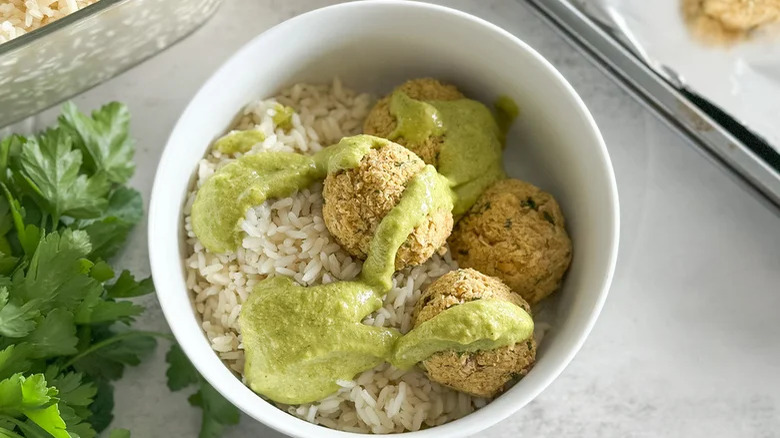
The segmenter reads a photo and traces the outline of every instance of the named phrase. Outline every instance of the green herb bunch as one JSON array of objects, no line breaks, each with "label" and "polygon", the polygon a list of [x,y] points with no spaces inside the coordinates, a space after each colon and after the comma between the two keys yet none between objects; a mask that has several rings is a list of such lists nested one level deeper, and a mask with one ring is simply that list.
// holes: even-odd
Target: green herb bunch
[{"label": "green herb bunch", "polygon": [[[123,247],[132,228],[143,216],[143,205],[140,193],[125,185],[134,172],[134,145],[128,134],[129,116],[127,108],[119,103],[110,103],[88,116],[79,112],[73,104],[65,104],[57,125],[38,134],[26,137],[15,135],[0,140],[0,437],[19,437],[92,438],[112,421],[113,389],[111,382],[121,377],[125,367],[139,364],[143,356],[154,350],[156,334],[131,330],[130,325],[145,308],[126,300],[153,292],[152,279],[136,280],[129,271],[116,272],[108,262]],[[115,429],[111,434],[112,438],[128,437],[130,432]]]},{"label": "green herb bunch", "polygon": [[[110,425],[114,405],[112,381],[120,379],[126,366],[135,366],[156,347],[156,337],[171,338],[166,334],[131,330],[131,325],[144,308],[127,300],[154,292],[151,279],[136,280],[129,271],[116,272],[108,262],[123,248],[131,230],[144,216],[141,193],[125,185],[134,173],[134,143],[129,136],[129,112],[124,104],[113,102],[88,115],[81,114],[72,103],[65,104],[56,126],[29,137],[14,135],[0,140],[0,438],[93,438]],[[168,354],[168,387],[175,391],[194,385],[197,390],[188,400],[203,410],[200,438],[220,438],[225,426],[239,423],[240,413],[199,375],[178,346],[174,344]],[[110,438],[129,438],[130,431],[119,429],[110,432]]]}]

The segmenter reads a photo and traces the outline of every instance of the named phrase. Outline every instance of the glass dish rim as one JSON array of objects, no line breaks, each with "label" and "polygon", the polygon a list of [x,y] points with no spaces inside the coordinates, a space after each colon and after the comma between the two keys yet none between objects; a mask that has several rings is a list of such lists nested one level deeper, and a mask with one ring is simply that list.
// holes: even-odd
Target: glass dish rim
[{"label": "glass dish rim", "polygon": [[44,38],[48,35],[98,13],[110,7],[131,0],[99,0],[94,3],[55,21],[4,43],[0,43],[0,57],[11,52]]}]

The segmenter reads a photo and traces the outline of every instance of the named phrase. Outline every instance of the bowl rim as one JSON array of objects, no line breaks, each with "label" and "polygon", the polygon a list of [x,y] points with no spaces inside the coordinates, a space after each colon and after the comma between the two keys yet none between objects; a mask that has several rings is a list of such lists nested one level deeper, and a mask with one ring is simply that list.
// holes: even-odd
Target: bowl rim
[{"label": "bowl rim", "polygon": [[[430,437],[443,433],[456,437],[473,434],[494,425],[520,410],[550,385],[565,369],[580,350],[593,328],[602,310],[613,279],[618,255],[620,227],[620,215],[617,185],[613,167],[606,145],[592,115],[576,91],[556,68],[529,45],[504,29],[488,21],[465,12],[444,6],[415,1],[401,2],[394,0],[365,0],[357,2],[342,3],[312,10],[284,21],[268,29],[246,42],[214,71],[189,101],[170,134],[157,167],[150,198],[148,236],[150,266],[154,279],[165,274],[156,255],[160,240],[156,217],[161,204],[171,202],[161,195],[165,184],[164,169],[176,161],[172,145],[176,132],[184,128],[182,124],[187,115],[195,110],[193,105],[204,89],[210,88],[249,48],[268,36],[285,30],[306,18],[334,10],[342,10],[368,8],[378,5],[428,11],[455,16],[460,19],[470,21],[512,42],[519,50],[524,51],[543,67],[572,98],[577,110],[585,119],[598,149],[600,161],[606,172],[608,186],[607,201],[611,210],[612,232],[607,247],[609,254],[606,271],[602,277],[600,290],[593,308],[583,327],[561,361],[548,366],[545,377],[537,384],[517,398],[512,406],[492,410],[489,416],[478,415],[486,409],[480,409],[459,419],[427,429],[397,434],[369,434],[341,431],[313,424],[292,415],[267,416],[257,412],[221,386],[222,377],[197,361],[192,361],[193,365],[212,386],[229,401],[246,414],[265,425],[277,431],[290,436],[307,437],[314,435],[342,438],[408,436],[416,438]],[[174,335],[188,358],[195,357],[195,344],[182,341],[174,322],[177,318],[176,310],[163,304],[167,293],[156,287],[156,293],[163,313]],[[484,417],[479,421],[463,421],[476,416]]]}]

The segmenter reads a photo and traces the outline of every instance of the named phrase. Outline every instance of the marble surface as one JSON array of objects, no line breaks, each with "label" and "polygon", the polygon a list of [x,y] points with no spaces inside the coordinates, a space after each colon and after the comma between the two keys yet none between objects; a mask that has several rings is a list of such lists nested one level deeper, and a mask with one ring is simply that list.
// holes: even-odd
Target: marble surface
[{"label": "marble surface", "polygon": [[[780,437],[780,215],[759,202],[633,100],[536,17],[523,3],[506,0],[454,0],[440,2],[490,20],[528,42],[561,71],[583,98],[601,128],[614,164],[620,193],[622,221],[620,255],[615,279],[605,309],[585,346],[557,381],[523,410],[486,432],[486,436],[507,438],[520,436],[547,437]],[[289,17],[333,2],[325,0],[227,0],[214,18],[189,38],[142,65],[74,99],[81,108],[92,108],[112,99],[129,103],[133,116],[132,134],[138,141],[138,170],[132,182],[148,199],[158,159],[175,120],[203,81],[233,52],[252,37]],[[129,372],[117,386],[114,426],[131,428],[135,437],[197,437],[200,412],[188,406],[185,393],[170,393],[165,386],[163,346],[153,358]],[[119,262],[143,275],[148,273],[145,224],[135,229],[131,244]],[[275,437],[280,435],[247,417],[225,437]],[[144,300],[149,309],[139,325],[152,330],[168,329],[154,296]],[[46,111],[35,121],[43,126],[55,118],[55,111]]]}]

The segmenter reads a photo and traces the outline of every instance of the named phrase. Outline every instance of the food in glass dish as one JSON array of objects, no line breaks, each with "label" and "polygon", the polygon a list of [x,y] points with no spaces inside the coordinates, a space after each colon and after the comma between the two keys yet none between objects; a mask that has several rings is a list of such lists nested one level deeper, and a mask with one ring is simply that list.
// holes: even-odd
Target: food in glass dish
[{"label": "food in glass dish", "polygon": [[9,0],[0,5],[0,44],[30,32],[75,12],[99,0]]}]

